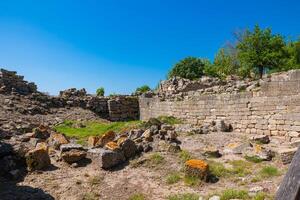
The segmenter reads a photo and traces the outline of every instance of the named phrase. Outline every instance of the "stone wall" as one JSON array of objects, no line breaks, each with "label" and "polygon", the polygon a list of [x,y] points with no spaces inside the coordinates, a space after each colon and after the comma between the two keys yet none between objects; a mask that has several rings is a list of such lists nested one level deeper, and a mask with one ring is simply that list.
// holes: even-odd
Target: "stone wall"
[{"label": "stone wall", "polygon": [[209,123],[213,120],[218,119],[223,119],[232,124],[235,131],[256,134],[263,134],[279,136],[283,136],[289,139],[300,136],[300,70],[293,70],[285,73],[275,74],[265,78],[259,82],[259,87],[254,90],[249,91],[245,90],[235,93],[207,94],[202,94],[196,91],[182,94],[180,98],[162,98],[158,95],[150,96],[144,95],[139,98],[140,110],[140,119],[146,120],[152,117],[157,117],[162,115],[173,116],[180,118],[191,124],[202,124]]}]

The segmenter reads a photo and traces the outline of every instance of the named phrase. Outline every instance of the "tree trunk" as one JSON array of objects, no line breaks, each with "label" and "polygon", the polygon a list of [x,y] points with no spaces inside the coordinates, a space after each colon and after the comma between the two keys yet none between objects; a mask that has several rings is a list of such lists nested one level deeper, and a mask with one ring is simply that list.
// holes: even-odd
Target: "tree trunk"
[{"label": "tree trunk", "polygon": [[259,68],[259,77],[262,78],[264,69],[264,67],[262,66],[257,67]]}]

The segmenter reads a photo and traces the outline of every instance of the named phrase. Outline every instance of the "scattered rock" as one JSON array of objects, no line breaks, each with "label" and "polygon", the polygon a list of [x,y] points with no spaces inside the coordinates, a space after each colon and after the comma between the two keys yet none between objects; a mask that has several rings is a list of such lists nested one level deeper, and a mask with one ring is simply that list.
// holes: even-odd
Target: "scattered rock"
[{"label": "scattered rock", "polygon": [[86,156],[86,152],[81,150],[76,149],[72,149],[68,151],[62,153],[61,156],[62,160],[70,164],[77,162],[85,158]]},{"label": "scattered rock", "polygon": [[69,142],[67,138],[63,135],[58,133],[52,133],[48,139],[47,140],[47,141],[49,145],[55,147],[53,148],[57,150],[59,149],[61,145],[66,144],[70,143]]},{"label": "scattered rock", "polygon": [[50,135],[50,133],[48,131],[49,128],[43,125],[40,125],[40,126],[34,129],[33,132],[33,134],[34,132],[33,137],[41,139],[47,139]]},{"label": "scattered rock", "polygon": [[270,141],[270,139],[268,135],[256,135],[252,137],[251,140],[255,142],[258,142],[262,144],[268,144]]},{"label": "scattered rock", "polygon": [[137,148],[136,143],[129,139],[127,139],[125,140],[119,144],[120,148],[121,148],[124,155],[127,159],[130,158],[134,157],[135,156],[137,152]]},{"label": "scattered rock", "polygon": [[101,137],[96,144],[96,146],[103,147],[109,142],[111,142],[115,140],[116,136],[115,132],[113,131],[109,131],[102,136]]},{"label": "scattered rock", "polygon": [[209,200],[218,200],[222,199],[218,196],[215,195],[211,197],[210,196]]},{"label": "scattered rock", "polygon": [[247,148],[252,147],[249,145],[251,144],[247,142],[245,143],[232,143],[228,144],[226,148],[224,149],[224,153],[229,154],[241,154],[246,151]]},{"label": "scattered rock", "polygon": [[253,196],[252,197],[256,195],[257,193],[264,192],[264,188],[260,186],[257,186],[249,189],[249,194],[248,192],[249,196]]},{"label": "scattered rock", "polygon": [[31,150],[27,153],[25,157],[26,159],[27,169],[30,171],[39,170],[47,168],[51,163],[50,158],[48,154],[48,149],[46,145],[44,144],[36,147],[35,149]]},{"label": "scattered rock", "polygon": [[124,155],[122,153],[114,151],[102,149],[100,148],[95,148],[97,149],[92,149],[87,152],[90,154],[92,154],[92,158],[93,157],[97,160],[100,167],[104,169],[110,169],[122,163],[126,160]]},{"label": "scattered rock", "polygon": [[278,150],[279,156],[283,164],[287,164],[291,163],[292,160],[298,148],[282,148]]},{"label": "scattered rock", "polygon": [[168,152],[176,153],[181,151],[181,150],[180,146],[176,143],[170,143],[168,147]]},{"label": "scattered rock", "polygon": [[185,174],[189,176],[192,176],[200,178],[202,180],[208,181],[209,171],[209,166],[206,162],[202,160],[193,159],[191,160],[186,161],[185,166]]},{"label": "scattered rock", "polygon": [[222,155],[219,151],[219,150],[213,147],[208,147],[204,149],[203,155],[209,157],[214,158],[218,158],[222,156]]},{"label": "scattered rock", "polygon": [[99,140],[101,138],[97,136],[89,136],[88,141],[88,146],[91,147],[97,146],[96,145]]},{"label": "scattered rock", "polygon": [[0,143],[0,158],[1,158],[3,157],[11,154],[13,149],[12,149],[11,145],[1,142]]}]

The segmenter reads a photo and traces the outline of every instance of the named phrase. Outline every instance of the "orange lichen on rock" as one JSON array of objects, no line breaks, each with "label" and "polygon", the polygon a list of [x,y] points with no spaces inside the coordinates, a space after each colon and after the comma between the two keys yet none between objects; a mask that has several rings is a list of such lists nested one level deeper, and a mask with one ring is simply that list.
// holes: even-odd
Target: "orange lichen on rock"
[{"label": "orange lichen on rock", "polygon": [[106,149],[114,151],[119,149],[119,145],[115,142],[108,142],[105,146]]},{"label": "orange lichen on rock", "polygon": [[185,174],[189,176],[192,176],[200,178],[202,180],[207,180],[209,173],[209,166],[206,162],[202,160],[193,159],[191,160],[186,161],[185,166]]},{"label": "orange lichen on rock", "polygon": [[186,161],[186,163],[185,163],[188,167],[195,168],[202,170],[206,170],[208,169],[208,165],[205,161],[201,160],[194,159]]},{"label": "orange lichen on rock", "polygon": [[113,131],[109,131],[105,133],[99,140],[96,144],[96,146],[100,146],[101,147],[105,146],[108,142],[114,141],[114,140],[116,136],[115,132]]}]

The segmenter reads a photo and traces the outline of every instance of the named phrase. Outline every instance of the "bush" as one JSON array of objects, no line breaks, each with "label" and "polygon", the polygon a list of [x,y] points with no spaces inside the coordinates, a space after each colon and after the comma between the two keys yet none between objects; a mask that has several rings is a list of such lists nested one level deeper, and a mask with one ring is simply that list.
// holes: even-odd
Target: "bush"
[{"label": "bush", "polygon": [[178,182],[178,180],[179,182],[181,178],[179,173],[177,172],[174,172],[170,173],[167,177],[167,181],[166,179],[167,184],[173,184]]},{"label": "bush", "polygon": [[219,199],[223,200],[238,199],[249,199],[249,196],[247,191],[243,190],[236,190],[232,189],[228,189],[224,191],[223,191],[221,195],[221,198]]},{"label": "bush", "polygon": [[209,61],[194,57],[188,57],[180,61],[176,64],[174,66],[169,72],[168,74],[168,78],[171,78],[177,76],[183,78],[189,79],[191,80],[199,78],[204,75],[204,71],[205,65],[206,65],[210,62]]},{"label": "bush", "polygon": [[279,170],[275,167],[271,166],[267,166],[263,167],[260,171],[260,175],[265,178],[273,177],[275,176],[279,176],[280,174]]},{"label": "bush", "polygon": [[96,91],[96,95],[99,96],[104,96],[105,92],[104,88],[102,87],[98,88]]},{"label": "bush", "polygon": [[144,85],[140,87],[139,87],[136,89],[134,94],[139,95],[145,93],[152,90],[151,89],[148,85]]}]

